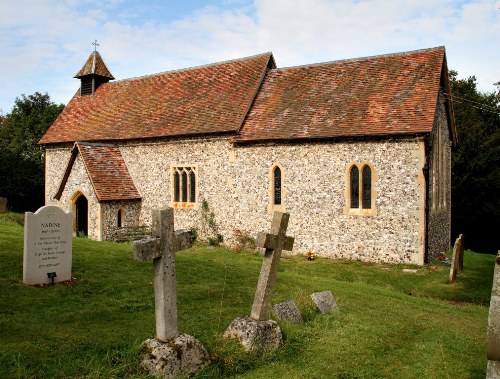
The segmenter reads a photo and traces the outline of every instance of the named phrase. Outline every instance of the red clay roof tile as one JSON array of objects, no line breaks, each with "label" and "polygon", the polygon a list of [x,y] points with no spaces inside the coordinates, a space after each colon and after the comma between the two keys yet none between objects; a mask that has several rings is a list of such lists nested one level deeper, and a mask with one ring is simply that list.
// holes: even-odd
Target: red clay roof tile
[{"label": "red clay roof tile", "polygon": [[215,64],[103,84],[96,90],[95,94],[79,97],[79,90],[39,142],[43,144],[82,141],[94,141],[119,140],[231,132],[236,132],[241,126],[269,66],[275,67],[271,52],[259,55]]},{"label": "red clay roof tile", "polygon": [[126,200],[130,200],[141,199],[141,196],[135,186],[119,149],[118,146],[83,142],[76,142],[73,149],[66,171],[55,198],[59,199],[63,191],[77,155],[79,153],[83,162],[92,184],[96,195],[99,201]]},{"label": "red clay roof tile", "polygon": [[245,141],[299,139],[411,134],[431,131],[433,124],[445,55],[444,47],[425,50],[305,66],[270,70],[236,140]]}]

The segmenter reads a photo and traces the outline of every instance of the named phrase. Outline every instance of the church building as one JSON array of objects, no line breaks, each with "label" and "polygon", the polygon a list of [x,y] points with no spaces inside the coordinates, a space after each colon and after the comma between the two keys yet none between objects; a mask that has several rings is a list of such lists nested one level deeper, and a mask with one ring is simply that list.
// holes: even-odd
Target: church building
[{"label": "church building", "polygon": [[151,210],[170,206],[175,209],[175,228],[203,228],[202,216],[207,204],[225,244],[233,244],[239,229],[255,236],[258,231],[267,230],[274,210],[291,213],[287,234],[296,238],[292,255],[312,251],[320,256],[383,262],[424,264],[450,248],[451,150],[457,141],[444,46],[422,50],[277,69],[273,54],[268,53],[196,67],[115,81],[99,53],[94,50],[77,76],[81,85],[60,115],[39,142],[45,149],[45,197],[47,205],[56,205],[73,212],[75,234],[83,233],[96,240],[111,239],[117,229],[151,224]]}]

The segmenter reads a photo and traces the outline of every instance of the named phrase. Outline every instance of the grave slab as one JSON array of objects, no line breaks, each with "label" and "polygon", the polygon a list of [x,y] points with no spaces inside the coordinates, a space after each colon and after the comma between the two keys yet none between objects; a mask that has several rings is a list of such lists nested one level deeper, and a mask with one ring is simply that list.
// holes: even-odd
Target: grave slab
[{"label": "grave slab", "polygon": [[57,206],[43,206],[34,213],[30,212],[25,213],[24,243],[23,266],[23,283],[30,285],[41,285],[60,282],[70,280],[72,268],[72,216],[71,212],[65,212]]},{"label": "grave slab", "polygon": [[319,310],[322,314],[335,312],[339,309],[334,298],[331,291],[323,291],[311,294],[311,298]]},{"label": "grave slab", "polygon": [[282,320],[288,321],[295,324],[299,324],[303,323],[303,319],[295,303],[291,300],[276,304],[273,307],[273,311],[277,319]]}]

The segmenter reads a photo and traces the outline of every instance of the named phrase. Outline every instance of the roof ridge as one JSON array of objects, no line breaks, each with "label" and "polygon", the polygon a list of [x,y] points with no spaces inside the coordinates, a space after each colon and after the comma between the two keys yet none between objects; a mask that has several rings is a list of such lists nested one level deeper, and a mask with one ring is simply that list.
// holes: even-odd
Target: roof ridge
[{"label": "roof ridge", "polygon": [[370,60],[378,58],[391,57],[402,56],[406,56],[436,50],[441,50],[445,51],[445,46],[438,46],[430,48],[422,49],[384,54],[376,55],[354,58],[342,59],[317,63],[292,66],[285,67],[272,69],[269,71],[282,71],[294,69],[299,68],[305,68],[310,67],[323,66],[340,63],[354,62]]},{"label": "roof ridge", "polygon": [[111,84],[123,82],[128,81],[143,79],[153,77],[160,75],[182,72],[187,71],[200,69],[208,67],[226,64],[236,62],[243,61],[249,59],[256,58],[262,56],[269,56],[269,57],[273,56],[272,51],[267,52],[253,55],[245,57],[232,59],[221,61],[205,64],[183,68],[180,69],[168,70],[152,74],[145,75],[117,80],[116,80],[111,83],[105,83],[107,84]]}]

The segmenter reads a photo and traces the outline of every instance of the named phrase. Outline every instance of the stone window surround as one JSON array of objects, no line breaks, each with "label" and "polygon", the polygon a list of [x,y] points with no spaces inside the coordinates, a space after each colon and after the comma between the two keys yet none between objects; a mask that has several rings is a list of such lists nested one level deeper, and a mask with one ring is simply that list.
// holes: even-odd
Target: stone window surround
[{"label": "stone window surround", "polygon": [[[286,212],[286,193],[284,184],[285,182],[285,171],[282,165],[278,162],[274,162],[271,166],[268,175],[268,181],[269,185],[268,190],[268,197],[269,201],[267,209],[268,213],[272,213],[276,211],[281,212]],[[280,170],[281,174],[281,204],[275,204],[274,201],[275,197],[274,190],[274,173],[277,166]]]},{"label": "stone window surround", "polygon": [[[358,162],[356,161],[351,161],[346,167],[344,176],[345,180],[345,186],[344,195],[345,201],[344,214],[347,215],[372,216],[376,216],[377,214],[376,200],[377,196],[376,184],[378,180],[378,175],[371,162],[367,161]],[[365,166],[369,166],[371,173],[371,208],[362,208],[362,173]],[[350,174],[353,166],[358,167],[359,174],[360,204],[360,208],[351,208],[351,195]]]},{"label": "stone window surround", "polygon": [[[199,185],[198,164],[171,164],[170,167],[170,206],[175,209],[198,209],[199,207],[198,201],[199,195]],[[195,175],[195,202],[183,202],[181,201],[177,202],[173,200],[175,199],[174,176],[175,172],[180,168],[189,168]],[[190,188],[189,185],[189,177],[188,182],[187,194],[189,199]],[[179,195],[182,196],[182,194]]]}]

